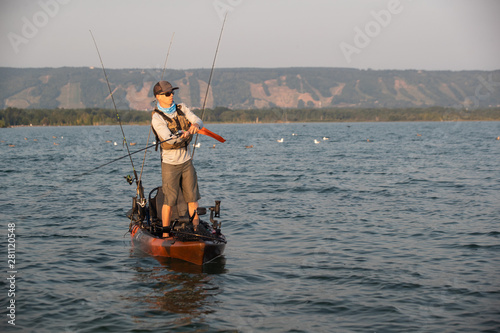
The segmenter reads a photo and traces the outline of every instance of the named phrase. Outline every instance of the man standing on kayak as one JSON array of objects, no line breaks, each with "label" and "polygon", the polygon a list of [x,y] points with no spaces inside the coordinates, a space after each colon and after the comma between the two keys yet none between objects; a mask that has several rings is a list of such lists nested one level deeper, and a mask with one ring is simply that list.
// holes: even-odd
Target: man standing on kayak
[{"label": "man standing on kayak", "polygon": [[[199,218],[196,212],[198,201],[201,197],[198,188],[197,175],[192,162],[192,158],[189,147],[193,134],[197,133],[203,126],[202,120],[198,117],[184,104],[176,104],[173,99],[175,90],[180,88],[172,86],[168,81],[159,81],[152,89],[157,102],[156,108],[153,112],[151,125],[156,136],[157,142],[161,142],[161,149],[162,189],[164,196],[164,203],[161,211],[163,228],[169,227],[173,207],[177,205],[177,196],[183,194],[188,206],[189,215],[194,216],[193,224],[196,231],[199,222]],[[162,142],[171,136],[181,132],[181,136]],[[164,232],[163,237],[169,237],[168,232]]]}]

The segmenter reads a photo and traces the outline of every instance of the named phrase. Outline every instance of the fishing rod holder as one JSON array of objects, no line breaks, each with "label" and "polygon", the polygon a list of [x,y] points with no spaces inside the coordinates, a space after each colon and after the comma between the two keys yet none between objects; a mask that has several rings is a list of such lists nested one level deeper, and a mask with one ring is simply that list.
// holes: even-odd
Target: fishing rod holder
[{"label": "fishing rod holder", "polygon": [[[220,199],[215,201],[215,206],[208,207],[210,211],[210,221],[212,224],[214,229],[218,229],[221,227],[221,223],[219,223],[216,219],[215,221],[213,217],[218,218],[220,217],[220,207],[221,203]],[[199,216],[206,215],[207,211],[206,207],[198,207],[197,209],[197,213]]]},{"label": "fishing rod holder", "polygon": [[131,221],[132,222],[142,223],[147,216],[148,218],[148,213],[146,209],[146,203],[145,199],[141,199],[136,197],[132,197],[132,207],[133,208],[128,211],[127,216]]},{"label": "fishing rod holder", "polygon": [[214,229],[220,229],[221,225],[221,223],[216,220],[214,220],[214,217],[220,218],[220,207],[221,201],[217,200],[215,202],[215,206],[209,207],[210,211],[210,220],[212,224]]}]

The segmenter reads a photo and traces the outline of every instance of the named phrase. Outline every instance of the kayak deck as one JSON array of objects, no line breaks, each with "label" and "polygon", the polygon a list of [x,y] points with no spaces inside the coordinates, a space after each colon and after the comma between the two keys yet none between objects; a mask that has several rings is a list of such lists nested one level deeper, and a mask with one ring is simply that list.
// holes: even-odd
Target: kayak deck
[{"label": "kayak deck", "polygon": [[[182,194],[177,197],[177,205],[172,207],[170,227],[163,227],[161,212],[164,204],[164,198],[161,187],[156,187],[149,194],[147,203],[141,194],[133,198],[132,207],[126,215],[130,220],[129,231],[131,235],[132,245],[143,252],[156,257],[164,257],[180,259],[198,265],[202,265],[209,262],[223,254],[227,241],[220,229],[221,223],[213,218],[220,217],[220,201],[215,200],[215,205],[211,207],[198,207],[195,212],[200,216],[210,211],[210,224],[200,218],[196,228],[193,224],[194,214],[190,217],[187,211],[187,206]],[[165,233],[169,233],[170,237],[165,238],[161,237]]]},{"label": "kayak deck", "polygon": [[163,238],[155,236],[145,229],[135,224],[131,231],[131,238],[133,246],[141,251],[153,256],[174,258],[190,262],[197,265],[202,265],[209,262],[223,254],[225,247],[225,243],[207,239],[203,239],[187,241],[181,241],[173,237]]}]

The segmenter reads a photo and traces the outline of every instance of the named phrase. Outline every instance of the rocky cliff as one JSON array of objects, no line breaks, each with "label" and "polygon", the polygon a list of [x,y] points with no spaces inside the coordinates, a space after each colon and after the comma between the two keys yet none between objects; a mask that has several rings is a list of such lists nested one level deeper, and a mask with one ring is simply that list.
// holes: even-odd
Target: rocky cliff
[{"label": "rocky cliff", "polygon": [[[206,106],[211,108],[221,106],[233,109],[255,109],[275,107],[286,108],[363,107],[381,107],[388,108],[436,106],[469,108],[500,107],[500,71],[464,71],[366,70],[335,68],[273,68],[269,69],[235,68],[231,69],[216,69],[207,96]],[[92,107],[113,108],[103,73],[100,68],[65,68],[0,68],[0,102],[2,107],[33,108],[87,108]],[[152,87],[161,75],[161,69],[114,69],[107,71],[116,104],[121,109],[150,110],[153,99]],[[180,88],[175,99],[196,108],[203,106],[210,70],[206,69],[169,70],[164,78]]]}]

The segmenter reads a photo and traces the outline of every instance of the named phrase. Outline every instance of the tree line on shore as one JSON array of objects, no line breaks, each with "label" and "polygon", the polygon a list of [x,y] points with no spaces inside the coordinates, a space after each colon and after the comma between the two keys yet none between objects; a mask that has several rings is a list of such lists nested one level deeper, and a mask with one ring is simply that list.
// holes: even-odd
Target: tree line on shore
[{"label": "tree line on shore", "polygon": [[[284,109],[280,108],[264,109],[234,110],[223,107],[217,107],[213,109],[206,109],[204,113],[200,110],[193,110],[199,117],[203,116],[204,121],[210,123],[265,123],[288,122],[373,122],[378,121],[383,122],[406,121],[500,121],[500,108],[477,109],[471,110],[439,107],[398,109],[382,108],[333,108],[311,109]],[[77,109],[23,109],[10,107],[0,111],[0,127],[23,126],[82,126],[113,125],[118,123],[116,110],[95,108]],[[151,119],[151,112],[129,110],[119,110],[118,115],[122,124],[135,124],[142,125],[149,124]]]}]

